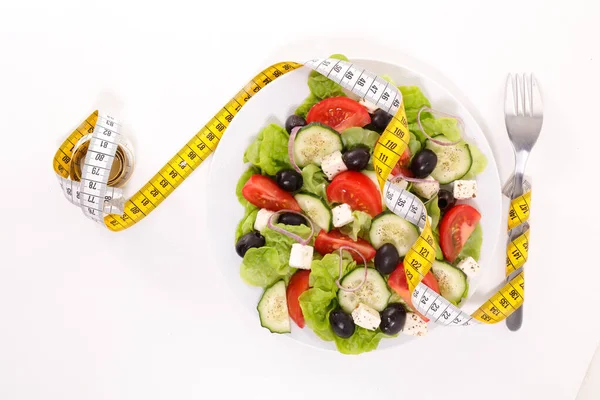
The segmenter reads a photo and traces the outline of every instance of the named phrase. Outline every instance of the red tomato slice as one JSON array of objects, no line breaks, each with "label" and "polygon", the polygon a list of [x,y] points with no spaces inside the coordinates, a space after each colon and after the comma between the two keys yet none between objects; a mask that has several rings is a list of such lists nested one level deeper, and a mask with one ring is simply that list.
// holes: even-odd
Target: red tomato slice
[{"label": "red tomato slice", "polygon": [[337,175],[329,185],[326,191],[328,200],[333,203],[346,203],[354,210],[362,211],[367,213],[374,217],[382,212],[382,208],[381,195],[379,189],[371,179],[363,173],[356,171],[346,171]]},{"label": "red tomato slice", "polygon": [[304,328],[305,324],[305,320],[299,302],[299,296],[305,291],[309,289],[309,282],[310,270],[298,270],[290,279],[287,289],[287,301],[289,314],[291,318],[300,328]]},{"label": "red tomato slice", "polygon": [[[332,253],[337,250],[342,246],[348,246],[360,252],[364,256],[367,261],[369,261],[375,257],[376,251],[366,240],[359,238],[356,242],[349,237],[343,234],[337,230],[333,230],[328,233],[323,230],[321,230],[315,240],[314,246],[316,251],[322,255]],[[360,263],[363,261],[361,257],[353,252],[350,252],[354,260]]]},{"label": "red tomato slice", "polygon": [[480,213],[474,208],[465,204],[461,204],[453,207],[445,214],[441,221],[439,230],[440,232],[440,246],[444,256],[449,262],[454,262],[467,240],[473,232],[481,218]]},{"label": "red tomato slice", "polygon": [[329,126],[339,132],[352,127],[363,127],[371,122],[370,116],[366,108],[356,101],[346,97],[331,97],[323,100],[314,105],[309,111],[306,119],[307,123],[318,122]]},{"label": "red tomato slice", "polygon": [[405,168],[409,168],[411,157],[412,155],[408,146],[401,156],[399,161],[398,164],[401,167]]},{"label": "red tomato slice", "polygon": [[267,209],[271,211],[290,210],[301,212],[302,211],[298,204],[292,195],[280,188],[273,180],[268,177],[256,174],[247,181],[242,190],[242,194],[245,199],[257,207]]},{"label": "red tomato slice", "polygon": [[[428,322],[428,319],[417,311],[412,302],[412,297],[409,291],[407,279],[405,274],[405,270],[402,262],[400,262],[394,271],[390,275],[388,281],[388,285],[419,315],[424,321]],[[435,277],[430,270],[421,282],[439,294],[440,292],[438,283]]]}]

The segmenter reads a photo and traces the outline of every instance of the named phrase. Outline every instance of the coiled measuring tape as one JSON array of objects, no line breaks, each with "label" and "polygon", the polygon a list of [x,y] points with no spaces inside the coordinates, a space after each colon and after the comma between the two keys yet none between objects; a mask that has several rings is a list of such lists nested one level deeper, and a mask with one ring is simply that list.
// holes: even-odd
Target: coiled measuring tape
[{"label": "coiled measuring tape", "polygon": [[[121,126],[113,117],[96,112],[92,113],[61,145],[54,158],[54,169],[67,199],[81,208],[86,216],[113,231],[121,231],[138,223],[161,204],[216,148],[222,136],[237,113],[261,89],[279,77],[304,65],[293,62],[282,62],[263,70],[250,81],[163,167],[130,199],[124,202],[122,190],[109,182],[119,147],[126,143],[120,131]],[[528,229],[509,245],[507,253],[507,274],[516,274],[495,294],[470,316],[420,282],[429,271],[435,256],[435,243],[425,207],[419,198],[393,184],[388,177],[408,145],[410,134],[400,91],[392,84],[377,75],[349,62],[335,59],[312,59],[303,64],[324,75],[356,95],[369,101],[393,116],[374,149],[373,158],[375,171],[388,208],[401,217],[418,226],[422,233],[405,256],[404,262],[407,279],[415,307],[434,322],[449,326],[470,325],[478,322],[496,323],[504,319],[522,305],[524,293],[523,265],[527,259]],[[511,202],[509,230],[527,223],[531,191]],[[73,174],[74,157],[83,139],[91,134],[80,177]],[[127,153],[127,163],[132,161],[133,155]]]}]

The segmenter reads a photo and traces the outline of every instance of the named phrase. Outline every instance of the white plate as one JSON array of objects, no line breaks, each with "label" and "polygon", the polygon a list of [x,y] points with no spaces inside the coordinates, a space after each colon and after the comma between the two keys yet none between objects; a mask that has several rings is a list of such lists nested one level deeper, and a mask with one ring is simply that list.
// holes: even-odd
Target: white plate
[{"label": "white plate", "polygon": [[[256,316],[256,325],[259,323],[256,307],[263,289],[246,285],[239,276],[239,268],[241,261],[234,248],[234,236],[236,227],[244,212],[235,195],[236,182],[247,167],[242,161],[244,151],[263,127],[272,122],[283,125],[286,119],[309,93],[307,82],[309,68],[302,68],[285,75],[263,89],[238,113],[223,137],[213,157],[209,179],[210,194],[208,198],[208,227],[210,231],[216,264],[225,276],[233,295],[238,296],[243,310]],[[400,85],[417,85],[422,89],[435,109],[460,116],[464,120],[467,139],[475,143],[488,159],[488,167],[478,178],[478,196],[473,205],[483,214],[481,222],[484,236],[480,262],[482,269],[480,276],[485,272],[485,266],[492,257],[501,229],[502,203],[501,187],[497,167],[490,147],[481,129],[466,108],[446,89],[434,81],[408,68],[374,60],[352,59],[359,65],[377,74],[388,74]],[[300,329],[292,321],[292,332],[287,336],[306,344],[324,349],[335,350],[335,343],[322,341],[307,327]],[[406,336],[390,339],[383,339],[380,343],[378,349],[394,347],[413,339]],[[479,278],[471,286],[469,296],[476,290]]]}]

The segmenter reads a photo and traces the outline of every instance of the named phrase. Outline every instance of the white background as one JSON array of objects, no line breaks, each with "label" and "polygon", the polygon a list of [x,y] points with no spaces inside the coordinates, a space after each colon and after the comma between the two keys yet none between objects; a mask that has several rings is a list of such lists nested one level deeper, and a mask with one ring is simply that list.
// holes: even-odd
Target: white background
[{"label": "white background", "polygon": [[[185,399],[237,397],[248,399],[352,398],[499,399],[574,400],[600,338],[597,247],[599,241],[597,207],[598,118],[600,11],[596,0],[483,2],[479,1],[285,2],[255,0],[237,4],[221,2],[184,6],[175,1],[135,5],[124,3],[49,2],[43,6],[22,1],[0,5],[0,171],[2,185],[0,231],[0,399]],[[544,91],[545,126],[528,168],[535,181],[532,232],[524,326],[518,333],[511,333],[503,326],[437,330],[430,336],[397,349],[354,357],[314,350],[261,329],[254,315],[242,314],[218,268],[232,267],[212,264],[210,250],[204,247],[208,167],[204,165],[161,207],[138,226],[115,235],[90,222],[62,197],[50,164],[60,140],[96,107],[116,113],[123,119],[136,148],[137,168],[130,192],[151,176],[255,73],[282,54],[292,57],[307,46],[296,41],[312,39],[315,56],[328,56],[343,40],[346,49],[353,38],[362,40],[348,56],[368,56],[368,42],[381,45],[422,60],[448,77],[475,107],[497,156],[503,179],[512,167],[512,151],[505,133],[502,110],[504,79],[508,71],[534,70]]]}]

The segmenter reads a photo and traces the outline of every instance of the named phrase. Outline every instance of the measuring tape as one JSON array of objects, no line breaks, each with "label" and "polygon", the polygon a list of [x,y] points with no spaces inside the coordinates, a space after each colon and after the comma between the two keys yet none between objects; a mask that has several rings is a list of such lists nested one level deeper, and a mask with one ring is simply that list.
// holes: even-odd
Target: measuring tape
[{"label": "measuring tape", "polygon": [[[216,148],[222,136],[237,113],[252,97],[268,84],[279,77],[304,65],[293,62],[281,62],[263,70],[250,81],[163,167],[131,198],[125,201],[122,190],[117,187],[120,181],[109,183],[115,162],[121,163],[127,177],[133,168],[133,154],[129,151],[117,120],[105,114],[94,112],[65,140],[56,153],[53,165],[66,198],[81,208],[86,217],[103,224],[112,231],[121,231],[135,225],[161,204]],[[504,319],[522,305],[524,292],[523,265],[526,261],[529,233],[528,229],[507,247],[507,274],[516,275],[472,315],[465,313],[420,282],[430,269],[435,256],[435,243],[425,207],[419,198],[387,181],[390,173],[408,146],[410,134],[400,91],[392,84],[377,75],[349,62],[335,59],[312,59],[303,64],[324,75],[361,98],[365,99],[393,116],[373,151],[374,168],[387,205],[391,211],[419,227],[422,233],[405,256],[404,262],[407,279],[415,307],[432,321],[445,325],[470,325],[479,322],[496,323]],[[529,215],[530,189],[526,194],[512,201],[509,222],[509,231],[527,223]],[[73,163],[78,164],[75,154],[89,141],[81,168],[81,176],[77,176]]]}]

